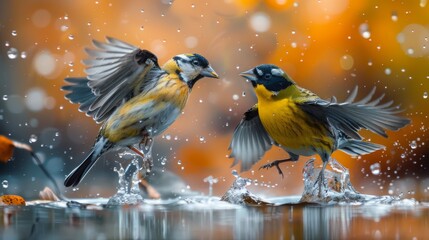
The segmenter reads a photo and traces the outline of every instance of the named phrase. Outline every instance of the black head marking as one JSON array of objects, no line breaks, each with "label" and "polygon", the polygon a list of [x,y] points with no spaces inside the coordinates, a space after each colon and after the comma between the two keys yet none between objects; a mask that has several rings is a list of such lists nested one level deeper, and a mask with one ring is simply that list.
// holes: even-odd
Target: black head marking
[{"label": "black head marking", "polygon": [[192,57],[190,57],[193,62],[192,62],[194,65],[198,63],[202,68],[205,68],[209,66],[209,64],[208,60],[199,54],[195,53],[194,53]]},{"label": "black head marking", "polygon": [[278,92],[284,89],[285,89],[291,85],[294,84],[284,73],[280,68],[274,65],[270,64],[265,64],[257,66],[253,69],[253,73],[257,78],[256,84],[260,84],[265,86],[268,90],[275,92]]}]

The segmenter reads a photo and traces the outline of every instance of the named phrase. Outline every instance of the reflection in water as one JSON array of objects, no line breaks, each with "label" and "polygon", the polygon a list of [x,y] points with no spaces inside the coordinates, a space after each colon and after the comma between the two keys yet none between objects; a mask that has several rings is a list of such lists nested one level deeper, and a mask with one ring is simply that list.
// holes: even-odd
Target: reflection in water
[{"label": "reflection in water", "polygon": [[304,238],[309,239],[346,239],[350,230],[350,222],[352,218],[352,213],[350,207],[322,207],[318,206],[316,207],[309,207],[303,208],[303,226]]},{"label": "reflection in water", "polygon": [[250,207],[238,206],[220,202],[215,199],[207,199],[198,201],[173,201],[166,203],[146,202],[140,205],[104,208],[99,206],[72,205],[66,208],[66,204],[60,205],[36,205],[18,208],[2,207],[0,211],[1,226],[0,231],[0,239],[59,239],[92,239],[344,239],[381,238],[385,239],[398,238],[413,239],[411,238],[424,239],[429,225],[429,207],[425,205],[413,206],[397,206],[380,204],[367,206],[339,205],[319,205],[297,204],[278,206]]},{"label": "reflection in water", "polygon": [[202,209],[198,211],[186,210],[181,210],[177,211],[164,209],[139,211],[136,209],[128,209],[120,211],[115,211],[114,219],[119,219],[113,228],[118,230],[117,235],[112,231],[113,236],[122,239],[138,239],[142,238],[153,239],[200,239],[206,236],[216,236],[220,238],[251,239],[261,239],[264,235],[264,215],[259,209],[253,208],[240,208],[238,209],[220,210],[206,209]]}]

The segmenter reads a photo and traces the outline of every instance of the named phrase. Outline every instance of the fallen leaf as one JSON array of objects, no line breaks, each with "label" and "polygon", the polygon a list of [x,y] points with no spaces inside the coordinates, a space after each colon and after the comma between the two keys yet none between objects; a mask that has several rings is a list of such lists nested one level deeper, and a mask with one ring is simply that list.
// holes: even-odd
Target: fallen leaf
[{"label": "fallen leaf", "polygon": [[46,187],[41,191],[39,192],[39,196],[42,200],[55,201],[60,201],[60,200],[56,194],[48,187]]},{"label": "fallen leaf", "polygon": [[21,196],[15,195],[2,195],[4,196],[0,196],[0,206],[17,206],[24,205],[25,207],[25,200]]},{"label": "fallen leaf", "polygon": [[10,158],[12,158],[14,148],[15,148],[14,142],[4,136],[0,135],[0,162],[5,163],[7,163]]}]

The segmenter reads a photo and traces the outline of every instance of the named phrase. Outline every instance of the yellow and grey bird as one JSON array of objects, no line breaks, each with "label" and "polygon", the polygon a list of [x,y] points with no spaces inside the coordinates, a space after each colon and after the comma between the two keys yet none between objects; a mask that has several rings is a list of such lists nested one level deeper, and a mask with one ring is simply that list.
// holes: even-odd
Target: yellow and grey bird
[{"label": "yellow and grey bird", "polygon": [[64,79],[71,84],[61,88],[69,92],[65,97],[72,102],[80,104],[79,110],[84,112],[98,123],[102,123],[98,136],[90,152],[84,161],[67,176],[64,183],[66,187],[77,185],[87,173],[102,154],[115,147],[127,147],[140,155],[145,156],[135,145],[142,143],[147,147],[147,142],[152,142],[152,138],[162,133],[173,123],[183,110],[194,84],[203,77],[218,78],[217,74],[210,65],[206,58],[198,54],[180,54],[167,61],[161,68],[158,64],[157,57],[149,51],[141,49],[119,40],[107,36],[105,43],[94,40],[95,49],[85,49],[90,58],[83,61],[86,67],[86,77]]},{"label": "yellow and grey bird", "polygon": [[396,106],[392,106],[393,101],[382,104],[380,102],[384,95],[372,100],[375,88],[362,100],[355,102],[357,94],[357,86],[351,93],[345,102],[338,103],[334,96],[330,101],[323,100],[309,90],[300,87],[281,69],[275,65],[263,64],[240,74],[252,83],[258,100],[257,104],[248,110],[234,132],[230,146],[231,153],[230,157],[234,158],[234,166],[241,160],[241,171],[247,171],[274,145],[279,146],[289,154],[289,158],[272,162],[261,167],[267,169],[275,166],[280,174],[283,174],[278,164],[289,161],[297,161],[300,156],[306,156],[319,155],[324,163],[317,181],[320,185],[324,178],[323,173],[332,153],[337,149],[353,156],[368,154],[385,147],[381,145],[364,141],[357,131],[361,129],[366,129],[382,136],[387,137],[385,130],[397,130],[410,123],[409,119],[395,115],[401,111]]}]

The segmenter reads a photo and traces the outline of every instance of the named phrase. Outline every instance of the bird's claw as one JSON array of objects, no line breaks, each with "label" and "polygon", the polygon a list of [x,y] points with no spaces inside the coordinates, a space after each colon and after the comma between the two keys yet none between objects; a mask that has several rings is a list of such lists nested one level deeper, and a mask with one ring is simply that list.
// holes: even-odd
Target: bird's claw
[{"label": "bird's claw", "polygon": [[283,179],[284,177],[284,175],[280,167],[279,168],[279,164],[283,161],[275,160],[277,161],[274,161],[270,163],[264,165],[259,168],[260,169],[267,169],[267,170],[275,166],[278,171],[278,172],[282,177]]}]

